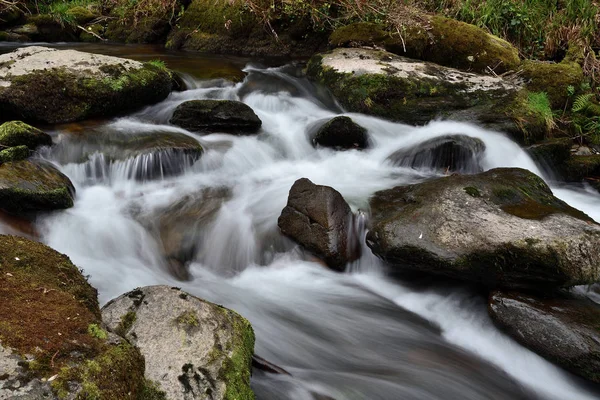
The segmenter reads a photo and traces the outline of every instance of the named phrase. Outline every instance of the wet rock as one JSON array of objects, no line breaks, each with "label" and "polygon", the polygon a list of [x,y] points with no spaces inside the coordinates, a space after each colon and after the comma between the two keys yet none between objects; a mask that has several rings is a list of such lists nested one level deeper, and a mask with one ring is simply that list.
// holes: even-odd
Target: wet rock
[{"label": "wet rock", "polygon": [[[365,49],[349,49],[339,48],[330,52],[314,56],[309,62],[307,69],[308,76],[327,86],[348,111],[365,113],[393,120],[414,124],[425,124],[435,117],[459,110],[472,109],[476,111],[484,105],[495,105],[513,101],[520,85],[501,78],[464,72],[432,63],[397,56],[387,52]],[[504,113],[496,113],[495,118],[505,119]],[[493,118],[495,113],[487,113],[486,118]]]},{"label": "wet rock", "polygon": [[168,70],[155,65],[108,56],[85,53],[73,50],[60,50],[36,46],[19,48],[11,53],[0,55],[0,107],[3,112],[0,117],[5,120],[16,119],[54,123],[76,121],[92,117],[109,116],[125,112],[164,99],[171,90],[171,77]]},{"label": "wet rock", "polygon": [[20,121],[11,121],[0,125],[0,146],[10,147],[17,146],[26,145],[29,149],[34,150],[41,146],[48,146],[52,145],[52,138],[47,134],[38,129]]},{"label": "wet rock", "polygon": [[30,151],[28,147],[23,145],[23,146],[10,147],[0,151],[0,164],[13,161],[18,161],[23,160],[28,158],[30,154]]},{"label": "wet rock", "polygon": [[350,117],[340,116],[331,119],[321,126],[312,139],[313,144],[318,146],[329,147],[336,149],[364,149],[368,147],[369,141],[366,129],[355,123]]},{"label": "wet rock", "polygon": [[289,237],[326,262],[328,266],[336,270],[343,270],[348,262],[355,260],[359,257],[359,247],[351,232],[353,225],[353,216],[350,208],[339,192],[329,186],[316,185],[306,178],[302,178],[295,182],[290,191],[287,204],[283,210],[278,220],[278,225],[284,235]]},{"label": "wet rock", "polygon": [[479,139],[463,135],[448,135],[431,139],[407,149],[401,149],[392,154],[388,158],[394,165],[418,169],[431,169],[449,172],[468,173],[475,173],[482,172],[480,161],[485,149],[485,144]]},{"label": "wet rock", "polygon": [[570,296],[538,297],[528,294],[509,292],[495,291],[490,295],[488,307],[489,313],[496,324],[520,343],[543,357],[584,378],[595,382],[600,383],[600,306],[587,299]]},{"label": "wet rock", "polygon": [[7,162],[0,165],[0,209],[10,213],[17,214],[40,211],[49,211],[69,208],[73,206],[75,190],[69,178],[48,163],[41,161],[34,161],[24,160],[15,162]]},{"label": "wet rock", "polygon": [[573,182],[580,182],[585,178],[600,178],[600,154],[596,154],[592,155],[574,155],[569,158],[563,167],[561,172],[565,179],[565,180]]},{"label": "wet rock", "polygon": [[176,108],[170,121],[170,123],[188,130],[201,133],[220,132],[230,133],[239,135],[256,133],[260,129],[262,122],[250,107],[241,102],[226,100],[193,100],[184,102]]},{"label": "wet rock", "polygon": [[421,183],[378,192],[371,199],[372,220],[366,242],[374,254],[388,262],[397,272],[418,271],[480,283],[488,287],[533,288],[539,291],[595,282],[600,278],[600,227],[587,216],[555,197],[542,179],[528,171],[515,168],[499,168],[475,175],[454,175]]},{"label": "wet rock", "polygon": [[525,149],[538,165],[547,170],[558,171],[571,156],[570,152],[572,144],[572,138],[556,138],[554,139],[549,139],[537,144],[528,147]]},{"label": "wet rock", "polygon": [[519,66],[520,62],[517,49],[506,41],[489,33],[483,29],[467,23],[440,16],[431,16],[423,15],[417,20],[409,20],[403,23],[402,37],[397,31],[390,31],[383,25],[362,22],[348,25],[337,29],[332,33],[329,39],[330,46],[336,47],[375,46],[382,48],[390,52],[408,57],[437,63],[446,66],[470,71],[483,72],[488,72],[488,67],[499,74],[510,70],[514,70]]},{"label": "wet rock", "polygon": [[144,355],[146,364],[146,378],[154,382],[158,389],[165,393],[167,399],[198,398],[251,400],[255,398],[250,386],[250,374],[254,343],[253,329],[248,321],[233,311],[192,296],[180,289],[163,286],[153,286],[138,289],[123,295],[108,303],[102,310],[103,319],[110,330],[124,335]]},{"label": "wet rock", "polygon": [[138,351],[122,339],[105,331],[102,327],[96,291],[67,257],[40,243],[19,237],[0,235],[0,297],[3,303],[0,312],[0,399],[55,399],[96,398],[135,399],[145,388],[143,359]]}]

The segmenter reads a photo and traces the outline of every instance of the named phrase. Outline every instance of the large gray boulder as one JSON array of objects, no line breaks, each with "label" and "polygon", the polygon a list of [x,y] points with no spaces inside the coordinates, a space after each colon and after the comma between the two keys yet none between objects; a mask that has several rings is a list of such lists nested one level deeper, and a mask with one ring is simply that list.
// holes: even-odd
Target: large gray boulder
[{"label": "large gray boulder", "polygon": [[353,224],[353,215],[349,206],[338,191],[328,186],[316,185],[306,178],[302,178],[295,182],[290,190],[287,205],[283,210],[278,220],[278,225],[284,235],[289,237],[326,262],[328,266],[336,270],[343,270],[347,263],[359,258],[359,246],[355,238],[352,234]]},{"label": "large gray boulder", "polygon": [[523,345],[540,355],[570,371],[587,379],[600,383],[600,306],[585,298],[578,298],[568,295],[548,297],[548,298],[514,292],[495,291],[490,295],[488,307],[489,313],[496,324]]},{"label": "large gray boulder", "polygon": [[138,289],[123,295],[108,303],[102,310],[102,317],[109,330],[121,334],[137,347],[145,358],[145,377],[156,384],[158,389],[166,393],[166,399],[179,400],[183,398],[222,400],[250,400],[255,398],[250,386],[251,361],[254,349],[254,334],[250,323],[238,314],[228,309],[192,296],[179,289],[166,286],[153,286]]},{"label": "large gray boulder", "polygon": [[81,120],[92,117],[110,116],[163,100],[171,91],[171,73],[161,66],[108,56],[81,52],[73,50],[60,50],[37,46],[19,48],[11,53],[0,55],[0,120],[19,119],[49,123],[57,123]]},{"label": "large gray boulder", "polygon": [[600,227],[587,216],[555,197],[543,180],[527,170],[512,168],[499,168],[475,175],[454,175],[418,184],[395,188],[375,193],[370,202],[372,217],[367,242],[374,254],[388,262],[397,271],[418,271],[480,283],[489,287],[530,288],[541,290],[597,282],[600,278]]},{"label": "large gray boulder", "polygon": [[181,127],[190,131],[202,133],[221,132],[241,135],[257,133],[263,123],[249,106],[239,101],[223,100],[191,100],[181,104],[176,108],[170,121],[174,125]]},{"label": "large gray boulder", "polygon": [[73,206],[75,190],[69,178],[48,163],[40,160],[24,160],[0,163],[0,209],[13,214],[20,214],[38,211],[49,211],[69,208]]}]

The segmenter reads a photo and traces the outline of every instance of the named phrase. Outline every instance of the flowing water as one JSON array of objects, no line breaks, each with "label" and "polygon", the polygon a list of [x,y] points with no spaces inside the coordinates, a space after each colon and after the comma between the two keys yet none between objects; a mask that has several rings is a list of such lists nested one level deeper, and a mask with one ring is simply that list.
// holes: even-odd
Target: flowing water
[{"label": "flowing water", "polygon": [[[519,166],[544,176],[523,150],[504,135],[464,123],[436,120],[423,127],[414,127],[357,114],[346,114],[368,129],[372,145],[369,150],[340,152],[313,148],[306,133],[316,122],[344,113],[326,93],[299,76],[297,65],[269,68],[247,65],[245,81],[235,84],[219,79],[202,79],[213,64],[198,56],[163,54],[174,69],[184,70],[189,90],[171,94],[165,101],[130,115],[108,121],[58,127],[52,130],[56,146],[42,154],[72,179],[78,191],[74,208],[37,219],[36,228],[44,242],[67,255],[90,276],[91,283],[98,288],[102,304],[134,287],[156,284],[178,285],[192,294],[235,309],[251,321],[256,333],[256,354],[286,370],[291,375],[274,375],[255,370],[252,383],[258,399],[446,399],[599,399],[599,390],[556,367],[521,346],[495,328],[487,314],[485,297],[470,287],[444,282],[404,282],[387,278],[385,267],[364,247],[362,258],[348,266],[347,273],[334,273],[308,258],[291,242],[280,235],[276,223],[293,182],[302,177],[336,188],[359,215],[368,215],[368,199],[375,191],[437,177],[438,172],[397,167],[386,159],[396,151],[439,136],[458,133],[481,139],[487,146],[481,163],[484,169]],[[219,134],[199,136],[167,124],[175,106],[188,99],[239,99],[253,108],[264,124],[258,136],[244,137]],[[115,162],[110,155],[115,146],[96,137],[143,135],[168,132],[196,137],[206,151],[197,161],[166,152],[158,160],[142,156]],[[556,195],[600,221],[599,194],[584,188],[553,187]],[[190,265],[173,264],[164,257],[170,245],[161,231],[185,237]],[[119,55],[147,57],[122,47]],[[114,48],[97,47],[89,50],[114,54]],[[13,232],[14,228],[0,223],[0,231]],[[240,60],[220,62],[235,66]],[[157,171],[157,164],[171,167]]]}]

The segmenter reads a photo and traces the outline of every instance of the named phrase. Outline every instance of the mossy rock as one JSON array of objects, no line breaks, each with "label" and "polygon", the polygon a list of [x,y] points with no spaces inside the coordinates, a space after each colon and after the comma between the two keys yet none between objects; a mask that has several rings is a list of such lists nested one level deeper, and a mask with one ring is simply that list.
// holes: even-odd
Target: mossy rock
[{"label": "mossy rock", "polygon": [[84,25],[93,20],[99,17],[100,15],[99,13],[95,12],[89,8],[81,6],[76,6],[71,8],[66,11],[66,15],[74,20],[75,24]]},{"label": "mossy rock", "polygon": [[105,31],[105,35],[108,40],[112,41],[130,43],[165,43],[168,34],[171,28],[169,21],[171,14],[160,16],[148,16],[136,21],[133,15],[127,14],[125,18],[120,17],[108,24]]},{"label": "mossy rock", "polygon": [[22,160],[24,161],[7,162],[0,165],[0,209],[13,214],[21,214],[39,211],[49,211],[69,208],[73,206],[73,201],[75,190],[70,180],[50,164],[42,161],[36,161]]},{"label": "mossy rock", "polygon": [[72,41],[76,41],[78,33],[72,25],[62,23],[59,18],[49,14],[34,14],[26,17],[26,23],[29,25],[33,25],[37,28],[36,32],[28,35],[32,41],[49,42]]},{"label": "mossy rock", "polygon": [[530,60],[526,60],[521,64],[522,76],[526,81],[526,85],[527,89],[533,92],[544,92],[547,94],[553,109],[563,109],[569,98],[567,90],[568,86],[579,87],[584,79],[582,67],[576,62],[572,62],[564,61],[560,63],[553,63]]},{"label": "mossy rock", "polygon": [[402,37],[395,31],[388,30],[384,25],[362,22],[353,24],[339,28],[331,34],[329,39],[330,45],[335,47],[346,46],[376,45],[384,48],[388,51],[403,56],[434,62],[438,64],[463,70],[479,72],[488,72],[488,67],[498,73],[514,70],[518,67],[520,62],[517,49],[507,42],[473,25],[440,16],[423,16],[424,22],[420,24],[409,24],[403,27]]},{"label": "mossy rock", "polygon": [[251,361],[254,350],[254,332],[249,322],[233,311],[195,297],[177,288],[165,286],[152,286],[137,289],[109,302],[102,310],[103,320],[112,332],[121,332],[133,344],[140,349],[146,360],[146,378],[154,383],[155,387],[166,394],[166,398],[173,399],[199,391],[210,396],[213,400],[254,400],[254,395],[250,386]]},{"label": "mossy rock", "polygon": [[[136,399],[145,387],[143,358],[135,348],[120,338],[110,336],[102,330],[96,291],[69,258],[40,243],[19,237],[0,235],[0,297],[3,305],[0,309],[0,348],[8,349],[12,354],[0,351],[0,358],[4,362],[14,363],[16,367],[7,369],[2,379],[10,384],[4,386],[3,395],[8,390],[14,390],[15,397],[19,398],[21,388],[44,388],[45,399],[52,390],[58,398],[85,399]],[[51,386],[46,380],[57,374]]]},{"label": "mossy rock", "polygon": [[52,138],[47,134],[36,128],[21,121],[10,121],[0,125],[0,146],[10,147],[23,145],[27,146],[30,150],[34,150],[41,146],[48,146],[52,145]]},{"label": "mossy rock", "polygon": [[548,137],[550,133],[547,121],[541,111],[531,106],[529,100],[530,92],[526,89],[522,89],[509,101],[499,103],[490,110],[498,115],[506,115],[512,122],[512,126],[508,127],[504,131],[508,133],[518,142],[522,144],[529,145],[536,143]]},{"label": "mossy rock", "polygon": [[0,81],[5,84],[0,86],[0,106],[9,118],[55,123],[75,121],[95,117],[104,117],[122,113],[164,99],[171,91],[171,73],[160,66],[107,56],[84,53],[72,50],[59,50],[35,46],[20,49],[0,56]]},{"label": "mossy rock", "polygon": [[591,218],[555,197],[543,180],[527,170],[515,168],[499,168],[475,175],[453,175],[419,184],[395,188],[375,193],[370,202],[372,217],[367,242],[374,254],[388,262],[398,274],[415,271],[479,283],[487,287],[525,288],[541,291],[596,282],[600,277],[600,251],[600,227]]},{"label": "mossy rock", "polygon": [[3,28],[11,26],[18,22],[23,16],[23,11],[18,7],[9,7],[3,9],[0,13],[0,28]]},{"label": "mossy rock", "polygon": [[[387,52],[364,49],[348,49],[338,48],[330,52],[313,56],[307,66],[307,73],[309,77],[327,86],[348,111],[365,113],[396,121],[414,124],[423,124],[440,115],[461,110],[471,109],[485,105],[490,106],[508,103],[515,95],[519,87],[500,78],[467,73],[435,64],[401,57]],[[490,117],[505,118],[502,113],[490,113]]]},{"label": "mossy rock", "polygon": [[571,157],[571,148],[573,143],[571,138],[552,138],[531,146],[525,149],[534,160],[541,167],[555,171],[559,171],[567,160]]},{"label": "mossy rock", "polygon": [[84,42],[99,42],[103,36],[105,31],[105,27],[101,24],[92,24],[94,25],[89,25],[85,28],[86,30],[80,33],[79,39]]},{"label": "mossy rock", "polygon": [[573,155],[564,165],[561,171],[565,180],[573,182],[580,182],[585,178],[595,178],[600,177],[600,155]]},{"label": "mossy rock", "polygon": [[23,160],[29,157],[30,151],[27,146],[22,145],[22,146],[11,147],[0,151],[0,164],[13,161],[18,161]]}]

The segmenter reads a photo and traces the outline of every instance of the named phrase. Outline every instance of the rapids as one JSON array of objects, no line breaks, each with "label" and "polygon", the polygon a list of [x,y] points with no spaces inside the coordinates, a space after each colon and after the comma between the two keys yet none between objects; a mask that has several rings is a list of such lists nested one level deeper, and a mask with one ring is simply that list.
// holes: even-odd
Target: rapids
[{"label": "rapids", "polygon": [[[38,218],[36,226],[44,243],[67,255],[90,276],[90,282],[98,289],[101,303],[141,285],[168,284],[236,310],[251,321],[256,333],[256,354],[285,369],[291,376],[254,372],[252,384],[259,400],[309,399],[368,400],[491,399],[598,399],[600,391],[530,352],[496,329],[486,313],[486,298],[471,287],[436,281],[404,282],[387,278],[385,268],[365,246],[362,258],[348,266],[347,273],[337,274],[303,257],[294,244],[279,234],[277,220],[293,182],[302,177],[338,189],[354,210],[368,215],[368,199],[375,191],[436,177],[436,172],[395,167],[386,158],[396,150],[439,136],[459,133],[482,139],[486,146],[482,167],[524,167],[546,178],[556,195],[600,221],[599,195],[588,188],[560,186],[548,180],[549,171],[541,171],[519,146],[501,133],[486,130],[470,124],[437,120],[416,128],[359,114],[347,114],[368,130],[373,145],[368,150],[339,152],[313,148],[305,133],[314,122],[344,113],[332,97],[300,76],[295,64],[280,67],[245,66],[246,78],[242,83],[194,78],[194,69],[211,68],[188,56],[184,76],[190,90],[172,93],[165,101],[128,116],[84,125],[77,134],[68,125],[49,129],[57,145],[39,155],[55,163],[72,180],[78,192],[74,208]],[[227,190],[215,214],[197,224],[198,233],[189,280],[180,281],[171,272],[161,252],[162,243],[149,222],[159,219],[164,208],[185,198],[203,206],[203,190]],[[220,134],[199,136],[167,124],[175,107],[185,100],[206,98],[241,100],[253,108],[264,124],[259,136],[240,137]],[[153,174],[157,161],[142,157],[112,163],[101,140],[90,145],[87,129],[95,135],[111,134],[134,135],[161,132],[181,133],[197,138],[206,151],[198,161],[183,160],[165,153],[166,164],[177,163],[179,175]],[[0,222],[0,232],[14,233],[14,229]],[[92,152],[92,156],[83,160],[81,155]]]}]

